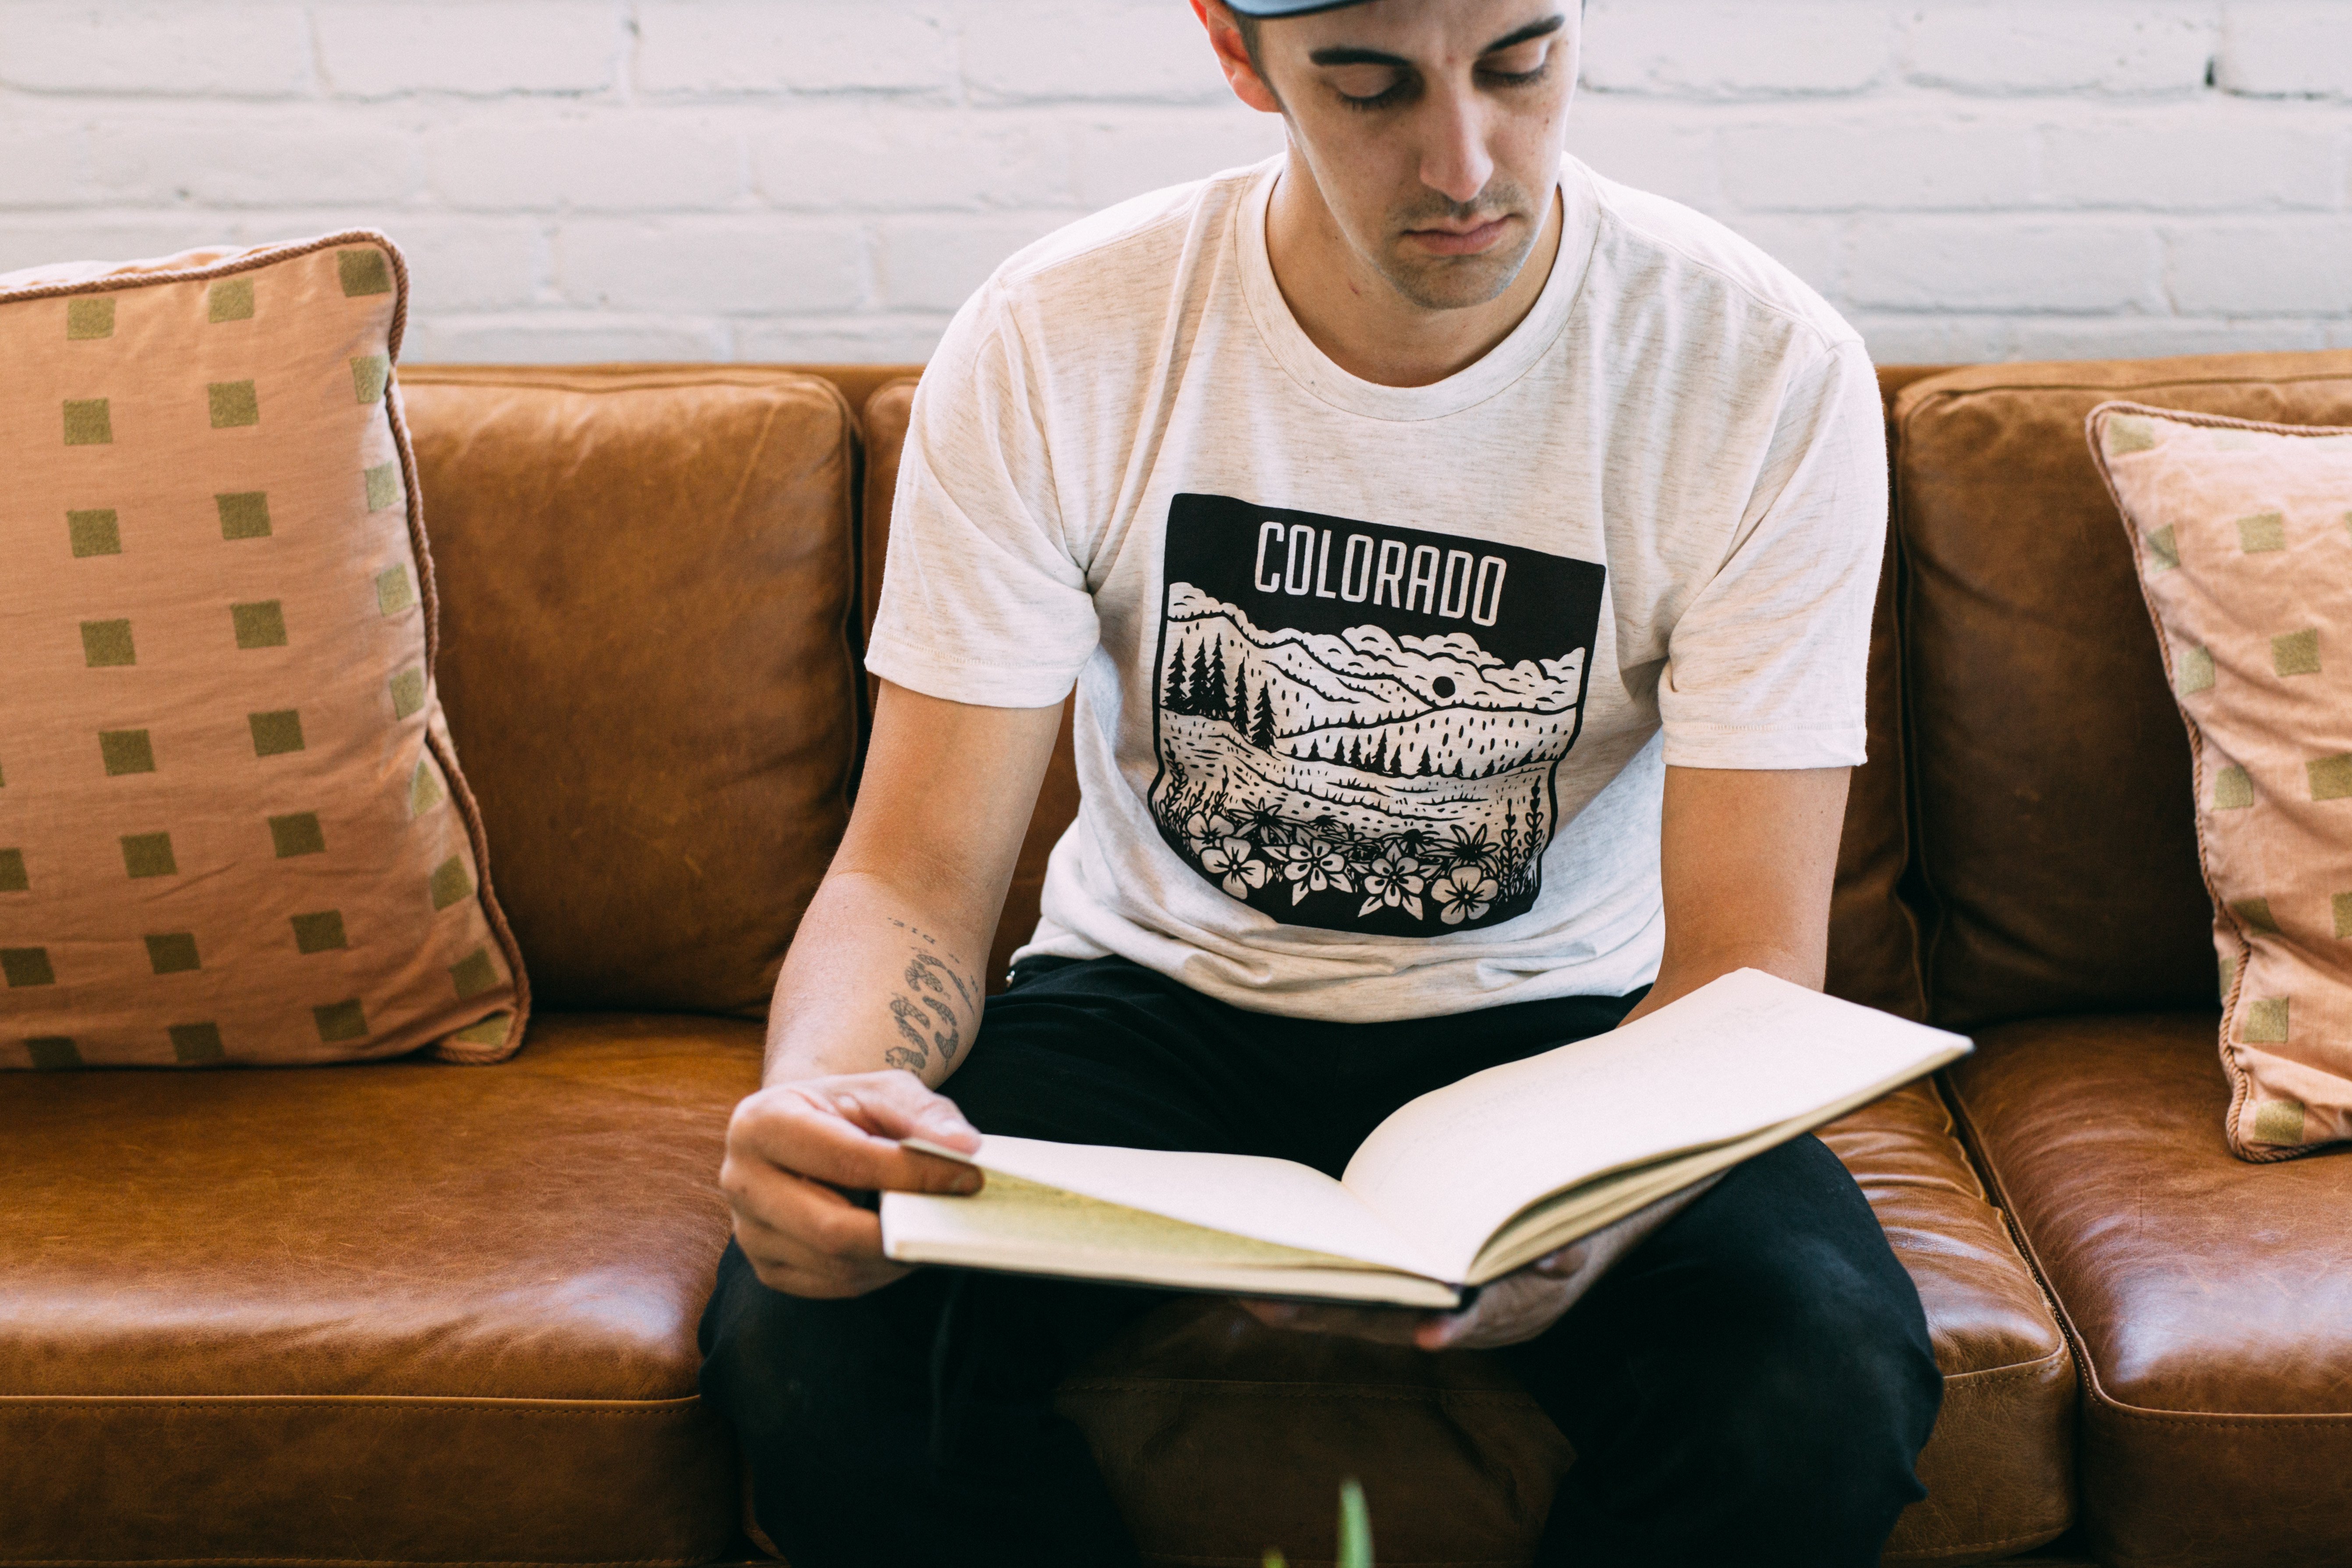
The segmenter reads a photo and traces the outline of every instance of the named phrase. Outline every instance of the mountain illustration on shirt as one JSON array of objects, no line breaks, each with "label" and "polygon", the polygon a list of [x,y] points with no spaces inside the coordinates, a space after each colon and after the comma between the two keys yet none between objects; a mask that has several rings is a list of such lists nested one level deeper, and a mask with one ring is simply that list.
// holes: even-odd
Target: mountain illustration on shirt
[{"label": "mountain illustration on shirt", "polygon": [[1529,910],[1539,893],[1542,856],[1557,826],[1556,771],[1580,733],[1605,574],[1601,565],[1519,547],[1185,493],[1171,503],[1164,556],[1162,621],[1156,664],[1154,819],[1167,845],[1208,882],[1282,923],[1380,935],[1431,936],[1495,925]]}]

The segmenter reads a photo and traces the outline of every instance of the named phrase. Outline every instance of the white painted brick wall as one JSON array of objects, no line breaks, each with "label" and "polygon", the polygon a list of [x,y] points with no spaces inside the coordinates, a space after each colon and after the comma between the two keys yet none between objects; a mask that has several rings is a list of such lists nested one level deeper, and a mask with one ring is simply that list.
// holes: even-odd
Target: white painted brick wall
[{"label": "white painted brick wall", "polygon": [[[1182,0],[0,0],[0,270],[67,258],[144,256],[219,240],[263,241],[360,222],[385,227],[407,247],[417,282],[411,357],[483,360],[922,358],[960,300],[1009,251],[1082,213],[1160,184],[1258,158],[1279,145],[1279,125],[1231,101]],[[1883,362],[2352,345],[2352,0],[1592,0],[1570,146],[1604,173],[1712,212],[1787,261],[1859,323]]]}]

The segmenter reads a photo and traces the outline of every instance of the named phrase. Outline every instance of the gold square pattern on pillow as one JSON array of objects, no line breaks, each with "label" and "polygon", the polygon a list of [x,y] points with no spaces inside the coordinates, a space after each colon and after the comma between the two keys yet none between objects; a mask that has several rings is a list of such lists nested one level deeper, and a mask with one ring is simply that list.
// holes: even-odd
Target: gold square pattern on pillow
[{"label": "gold square pattern on pillow", "polygon": [[2223,1018],[2221,1048],[2232,1089],[2226,1130],[2233,1151],[2249,1160],[2278,1160],[2352,1137],[2352,430],[2273,426],[2119,403],[2103,405],[2089,416],[2090,441],[2134,542],[2140,579],[2191,742],[2200,857],[2213,903]]},{"label": "gold square pattern on pillow", "polygon": [[405,310],[405,265],[384,236],[358,230],[304,242],[121,265],[79,264],[0,276],[0,1068],[302,1063],[386,1058],[429,1047],[453,1060],[496,1061],[518,1047],[528,1011],[528,983],[486,874],[484,837],[432,684],[436,601],[394,364]]}]

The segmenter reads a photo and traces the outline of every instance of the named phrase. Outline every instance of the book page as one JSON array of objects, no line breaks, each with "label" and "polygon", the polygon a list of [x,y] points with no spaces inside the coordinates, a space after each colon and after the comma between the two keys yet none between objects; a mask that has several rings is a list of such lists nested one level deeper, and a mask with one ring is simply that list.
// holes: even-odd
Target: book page
[{"label": "book page", "polygon": [[1461,1282],[1492,1234],[1526,1206],[1567,1187],[1666,1156],[1731,1142],[1866,1091],[1895,1087],[1967,1051],[1964,1038],[1826,996],[1756,971],[1742,970],[1716,981],[1631,1026],[1476,1074],[1419,1099],[1391,1115],[1360,1148],[1345,1173],[1345,1186],[1436,1262],[1436,1277]]},{"label": "book page", "polygon": [[908,1146],[1050,1188],[1253,1240],[1423,1275],[1431,1273],[1423,1252],[1369,1211],[1358,1198],[1327,1175],[1295,1163],[1265,1157],[1080,1145],[990,1134],[971,1156],[914,1139]]},{"label": "book page", "polygon": [[892,1192],[883,1194],[881,1209],[886,1255],[896,1260],[1003,1269],[1171,1287],[1449,1308],[1458,1301],[1458,1291],[1420,1277],[1354,1264],[1350,1259],[1292,1248],[1199,1226],[1031,1183],[997,1171],[979,1194],[966,1196]]}]

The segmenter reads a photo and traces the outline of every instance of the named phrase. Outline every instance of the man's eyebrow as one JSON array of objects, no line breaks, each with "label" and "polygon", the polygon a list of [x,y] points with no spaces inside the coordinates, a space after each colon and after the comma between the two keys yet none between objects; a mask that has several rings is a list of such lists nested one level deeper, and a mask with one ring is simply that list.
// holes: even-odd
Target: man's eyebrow
[{"label": "man's eyebrow", "polygon": [[1311,64],[1326,67],[1365,65],[1407,68],[1411,62],[1402,57],[1367,48],[1349,47],[1329,47],[1311,51],[1309,58]]},{"label": "man's eyebrow", "polygon": [[1550,16],[1528,25],[1486,46],[1480,52],[1482,56],[1508,49],[1534,39],[1550,35],[1565,27],[1565,14],[1556,13]]},{"label": "man's eyebrow", "polygon": [[[1402,57],[1360,47],[1334,46],[1315,50],[1308,56],[1311,63],[1321,68],[1368,65],[1404,68],[1412,63]],[[1559,31],[1565,26],[1565,15],[1557,13],[1550,16],[1529,24],[1483,47],[1479,56],[1503,51]]]}]

